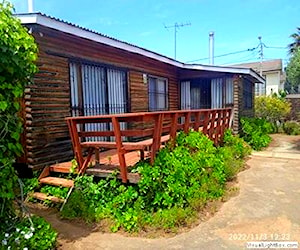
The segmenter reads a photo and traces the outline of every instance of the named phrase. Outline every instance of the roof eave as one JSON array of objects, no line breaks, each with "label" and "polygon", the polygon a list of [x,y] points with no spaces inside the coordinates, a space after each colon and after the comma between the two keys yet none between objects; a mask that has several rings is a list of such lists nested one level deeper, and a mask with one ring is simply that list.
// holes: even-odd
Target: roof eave
[{"label": "roof eave", "polygon": [[179,67],[182,67],[182,63],[167,57],[151,51],[146,49],[141,48],[137,46],[134,46],[118,40],[103,36],[104,35],[87,30],[81,28],[58,20],[49,18],[49,17],[42,15],[38,13],[31,14],[15,14],[20,19],[22,24],[26,24],[28,25],[33,24],[37,24],[60,31],[66,33],[97,42],[111,46],[116,48],[143,55],[153,59],[159,60],[159,61]]},{"label": "roof eave", "polygon": [[146,49],[123,42],[100,34],[63,21],[53,18],[51,18],[40,13],[31,13],[29,14],[16,14],[15,16],[19,18],[22,24],[28,25],[33,24],[37,24],[66,33],[90,40],[117,48],[127,51],[145,56],[159,61],[165,63],[184,69],[204,70],[208,71],[229,73],[236,74],[247,74],[254,78],[256,82],[265,83],[265,80],[253,70],[251,69],[244,68],[226,67],[210,65],[190,64],[185,64],[175,60],[151,51]]},{"label": "roof eave", "polygon": [[252,69],[246,68],[228,67],[209,65],[189,64],[185,64],[184,63],[183,68],[187,69],[202,70],[217,72],[221,72],[235,74],[250,75],[253,79],[259,83],[265,83],[265,79]]}]

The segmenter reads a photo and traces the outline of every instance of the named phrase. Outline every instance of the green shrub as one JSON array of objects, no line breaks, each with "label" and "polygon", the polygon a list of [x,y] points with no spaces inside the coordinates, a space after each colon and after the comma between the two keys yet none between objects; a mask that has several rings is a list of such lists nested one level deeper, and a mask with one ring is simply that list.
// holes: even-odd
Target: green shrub
[{"label": "green shrub", "polygon": [[0,238],[0,242],[1,249],[20,249],[41,250],[45,250],[54,249],[56,241],[57,234],[52,228],[49,223],[42,218],[35,216],[31,216],[31,222],[28,218],[20,219],[20,218],[12,224],[12,220],[5,225],[5,229],[1,230]]},{"label": "green shrub", "polygon": [[17,177],[12,165],[16,157],[21,155],[22,151],[22,146],[20,142],[20,136],[22,132],[22,122],[19,115],[21,110],[20,103],[20,99],[23,94],[25,86],[30,82],[30,79],[36,71],[36,67],[34,63],[36,59],[37,47],[33,38],[21,24],[19,20],[12,15],[12,5],[6,1],[1,1],[0,6],[0,56],[1,60],[0,67],[0,139],[0,193],[0,202],[1,206],[0,215],[0,224],[5,220],[14,217],[15,210],[13,205],[13,201],[17,184]]},{"label": "green shrub", "polygon": [[273,127],[271,123],[264,119],[258,118],[243,118],[241,119],[242,131],[241,136],[252,148],[256,150],[260,150],[265,147],[268,146],[271,141],[271,137],[267,134],[273,132]]},{"label": "green shrub", "polygon": [[148,161],[139,162],[132,170],[141,174],[141,179],[137,185],[123,184],[116,178],[98,180],[90,176],[80,176],[75,179],[75,188],[62,212],[62,216],[66,218],[80,217],[90,222],[104,219],[109,220],[113,233],[121,228],[128,232],[137,231],[148,226],[161,229],[172,229],[186,224],[195,217],[197,210],[203,208],[207,201],[217,199],[224,194],[226,180],[233,178],[242,165],[242,160],[250,151],[249,147],[239,138],[233,136],[230,132],[226,132],[224,146],[216,148],[211,140],[201,133],[193,131],[188,134],[181,133],[177,136],[175,146],[171,144],[160,150],[152,167]]},{"label": "green shrub", "polygon": [[284,132],[289,135],[300,135],[300,123],[299,123],[295,121],[288,121],[284,123],[283,128]]},{"label": "green shrub", "polygon": [[291,107],[290,103],[288,102],[283,98],[274,95],[272,96],[259,96],[255,98],[255,117],[265,119],[273,124],[275,131],[277,133],[277,129],[278,123],[282,123],[290,113]]},{"label": "green shrub", "polygon": [[34,177],[35,178],[24,178],[22,179],[23,187],[23,192],[24,196],[26,196],[30,193],[34,191],[39,185],[39,183],[38,178]]},{"label": "green shrub", "polygon": [[224,145],[223,147],[219,147],[219,153],[221,156],[224,163],[224,172],[227,180],[232,180],[241,169],[243,167],[244,163],[243,159],[249,155],[250,155],[252,149],[251,148],[243,139],[239,138],[239,136],[234,136],[229,129],[225,132],[224,139]]}]

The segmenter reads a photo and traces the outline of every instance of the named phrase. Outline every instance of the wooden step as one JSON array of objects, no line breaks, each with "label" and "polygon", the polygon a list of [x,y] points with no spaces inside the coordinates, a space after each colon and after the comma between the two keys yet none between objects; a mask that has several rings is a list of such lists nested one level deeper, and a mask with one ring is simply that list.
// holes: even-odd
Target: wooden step
[{"label": "wooden step", "polygon": [[40,183],[47,184],[55,186],[69,187],[69,188],[74,186],[74,182],[73,180],[63,179],[65,178],[51,177],[44,177],[44,178],[39,179]]},{"label": "wooden step", "polygon": [[34,192],[36,193],[33,193],[31,197],[36,199],[44,201],[47,200],[57,203],[63,203],[64,201],[65,200],[54,196],[48,196],[47,194],[39,192]]},{"label": "wooden step", "polygon": [[50,166],[50,171],[52,172],[67,173],[67,174],[70,173],[71,165],[72,164],[58,164]]}]

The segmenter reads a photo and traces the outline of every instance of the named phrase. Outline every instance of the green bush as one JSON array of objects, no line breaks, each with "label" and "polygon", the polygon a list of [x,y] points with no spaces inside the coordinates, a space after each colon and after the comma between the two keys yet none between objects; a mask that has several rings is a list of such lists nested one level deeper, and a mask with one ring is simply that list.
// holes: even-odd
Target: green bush
[{"label": "green bush", "polygon": [[0,225],[3,227],[0,235],[1,249],[20,249],[41,250],[45,250],[54,249],[56,241],[57,234],[52,228],[49,223],[42,218],[36,216],[32,216],[31,219],[18,219],[12,223],[12,220],[6,224]]},{"label": "green bush", "polygon": [[224,140],[224,145],[223,147],[219,147],[219,153],[221,156],[224,163],[224,171],[227,180],[232,180],[241,169],[243,167],[244,163],[243,159],[249,155],[251,154],[251,147],[242,139],[238,137],[240,136],[233,136],[230,130],[225,131]]},{"label": "green bush", "polygon": [[273,127],[271,123],[264,119],[258,118],[242,118],[241,120],[242,130],[241,135],[245,142],[246,141],[253,149],[258,150],[260,150],[265,147],[268,146],[271,141],[271,137],[267,134],[273,132]]},{"label": "green bush", "polygon": [[299,123],[295,121],[288,121],[284,123],[283,128],[284,132],[289,135],[300,135],[300,123]]},{"label": "green bush", "polygon": [[226,132],[224,143],[223,147],[216,148],[211,140],[201,133],[192,131],[187,135],[181,132],[177,137],[175,146],[171,144],[160,150],[152,166],[146,161],[140,162],[132,170],[141,174],[141,179],[137,185],[123,184],[115,178],[98,180],[90,176],[80,176],[75,179],[75,188],[62,212],[62,216],[66,218],[82,217],[87,221],[94,221],[105,219],[111,223],[111,230],[115,232],[121,228],[128,232],[137,231],[148,226],[163,229],[173,229],[181,225],[185,225],[196,216],[196,211],[204,207],[207,201],[217,199],[223,195],[225,188],[225,181],[233,178],[242,165],[242,160],[250,151],[248,146],[239,138],[233,136],[230,132]]},{"label": "green bush", "polygon": [[290,103],[288,102],[283,98],[274,95],[272,96],[259,96],[255,98],[255,115],[257,118],[261,118],[266,120],[272,123],[276,133],[277,131],[277,123],[282,123],[290,113],[291,107]]},{"label": "green bush", "polygon": [[12,165],[16,157],[22,153],[22,146],[20,143],[20,136],[22,132],[22,122],[20,116],[20,99],[23,94],[25,86],[30,82],[30,79],[36,71],[36,67],[34,63],[36,59],[37,47],[33,38],[21,24],[19,20],[12,15],[12,5],[5,1],[1,1],[0,6],[0,56],[1,60],[0,67],[0,139],[0,170],[0,202],[1,206],[0,215],[0,224],[5,220],[14,216],[15,210],[13,206],[13,201],[17,184],[17,177]]}]

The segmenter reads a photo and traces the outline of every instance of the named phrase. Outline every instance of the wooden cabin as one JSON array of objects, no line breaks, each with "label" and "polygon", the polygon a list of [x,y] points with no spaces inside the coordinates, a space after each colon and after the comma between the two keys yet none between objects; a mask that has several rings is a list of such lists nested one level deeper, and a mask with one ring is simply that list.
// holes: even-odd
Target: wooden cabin
[{"label": "wooden cabin", "polygon": [[[253,106],[254,94],[254,83],[264,83],[264,79],[251,69],[190,64],[186,64],[148,50],[107,36],[43,14],[21,14],[17,16],[35,38],[39,51],[37,64],[39,71],[34,78],[34,83],[27,88],[24,98],[24,134],[23,141],[25,153],[22,161],[32,168],[41,168],[58,162],[69,161],[74,157],[68,129],[65,118],[71,116],[85,116],[133,112],[162,111],[184,109],[203,109],[233,107],[234,111],[233,128],[236,133],[239,129],[239,117],[244,116],[252,116],[254,112]],[[98,129],[106,130],[105,126]]]}]

